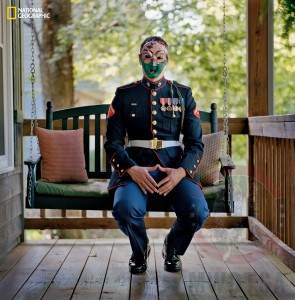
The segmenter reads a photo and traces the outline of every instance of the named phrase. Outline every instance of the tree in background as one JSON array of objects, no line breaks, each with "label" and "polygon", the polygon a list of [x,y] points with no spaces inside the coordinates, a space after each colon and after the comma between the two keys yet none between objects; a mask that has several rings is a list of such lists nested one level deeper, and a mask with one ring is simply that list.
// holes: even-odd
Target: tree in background
[{"label": "tree in background", "polygon": [[71,23],[71,2],[67,0],[62,0],[58,1],[54,0],[42,0],[42,10],[50,13],[50,18],[42,20],[42,28],[39,33],[37,29],[37,25],[33,19],[29,22],[25,22],[23,23],[29,27],[33,26],[34,35],[39,55],[41,81],[44,104],[44,106],[49,99],[54,103],[55,108],[61,108],[74,106],[74,90],[73,67],[73,42],[68,39],[58,39],[58,31]]},{"label": "tree in background", "polygon": [[[72,49],[73,41],[58,39],[58,31],[65,26],[70,26],[71,22],[71,2],[67,0],[55,1],[57,0],[43,0],[42,6],[44,11],[49,11],[51,18],[44,19],[42,26],[41,58],[41,65],[40,63],[41,72],[42,88],[45,101],[52,100],[56,109],[57,108],[70,107],[74,105],[73,65],[73,56]],[[62,52],[58,53],[61,48],[62,45]]]}]

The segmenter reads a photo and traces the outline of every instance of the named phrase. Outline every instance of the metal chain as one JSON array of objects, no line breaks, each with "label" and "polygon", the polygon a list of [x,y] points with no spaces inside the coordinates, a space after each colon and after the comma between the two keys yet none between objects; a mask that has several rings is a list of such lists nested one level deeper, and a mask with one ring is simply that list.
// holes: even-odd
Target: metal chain
[{"label": "metal chain", "polygon": [[32,171],[31,173],[29,168],[29,174],[28,187],[27,192],[28,202],[31,206],[32,187],[33,183],[32,185],[32,175],[33,177]]},{"label": "metal chain", "polygon": [[[37,127],[38,125],[36,107],[36,102],[35,83],[36,79],[35,75],[36,71],[35,60],[35,47],[34,49],[35,43],[35,39],[34,26],[33,19],[31,19],[31,62],[30,66],[31,80],[31,101],[32,99],[31,106],[31,112],[30,133],[30,150],[29,148],[30,154],[30,158],[33,162],[33,145],[34,127]],[[31,0],[31,6],[33,9],[34,5],[34,0]]]},{"label": "metal chain", "polygon": [[[226,5],[225,0],[223,0],[223,84],[224,82],[223,89],[223,114],[224,120],[223,124],[224,134],[224,152],[225,154],[229,154],[229,142],[230,144],[229,136],[229,132],[228,117],[229,119],[228,110],[228,72],[226,46],[227,46],[226,31]],[[229,182],[228,185],[228,204],[231,212],[234,209],[231,207],[232,203],[231,198],[233,192],[231,188],[231,182]]]},{"label": "metal chain", "polygon": [[225,138],[225,141],[224,150],[226,154],[229,154],[229,135],[228,116],[228,93],[227,89],[228,85],[228,69],[227,62],[226,47],[227,43],[226,36],[226,6],[225,1],[227,0],[223,0],[223,28],[222,32],[223,38],[223,115],[224,119],[223,126]]}]

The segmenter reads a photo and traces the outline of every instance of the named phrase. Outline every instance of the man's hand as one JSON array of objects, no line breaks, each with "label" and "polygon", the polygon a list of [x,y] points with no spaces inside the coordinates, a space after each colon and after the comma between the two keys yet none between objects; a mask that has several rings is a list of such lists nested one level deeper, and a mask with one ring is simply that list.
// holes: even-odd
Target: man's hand
[{"label": "man's hand", "polygon": [[147,167],[133,166],[128,169],[127,172],[131,177],[140,187],[145,194],[146,194],[148,190],[150,193],[158,192],[158,184],[152,177],[149,173],[149,171],[153,171],[157,169],[160,165],[156,164],[158,165],[156,165],[152,167]]},{"label": "man's hand", "polygon": [[159,170],[160,170],[166,173],[168,175],[158,183],[159,188],[160,187],[157,192],[161,195],[164,194],[165,197],[180,181],[180,180],[186,176],[186,172],[184,168],[180,167],[176,169],[174,168],[164,168],[161,166],[159,166]]}]

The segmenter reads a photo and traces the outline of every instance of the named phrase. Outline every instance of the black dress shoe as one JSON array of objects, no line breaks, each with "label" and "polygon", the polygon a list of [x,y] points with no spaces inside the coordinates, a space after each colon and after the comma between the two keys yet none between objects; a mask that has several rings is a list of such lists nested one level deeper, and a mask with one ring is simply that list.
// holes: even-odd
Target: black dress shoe
[{"label": "black dress shoe", "polygon": [[140,274],[145,272],[147,268],[147,258],[149,257],[150,251],[151,249],[149,244],[148,244],[144,254],[144,257],[138,258],[132,253],[131,257],[129,260],[129,271],[133,274]]},{"label": "black dress shoe", "polygon": [[167,240],[167,236],[166,235],[164,242],[163,248],[162,251],[162,255],[164,259],[164,269],[169,272],[177,272],[181,270],[182,266],[181,260],[178,254],[176,249],[172,247],[169,247]]}]

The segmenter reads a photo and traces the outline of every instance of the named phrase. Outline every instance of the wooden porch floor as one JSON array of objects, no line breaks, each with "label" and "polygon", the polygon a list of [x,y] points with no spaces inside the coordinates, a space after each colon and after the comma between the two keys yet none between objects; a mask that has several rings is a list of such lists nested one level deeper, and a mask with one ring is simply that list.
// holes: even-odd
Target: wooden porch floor
[{"label": "wooden porch floor", "polygon": [[149,269],[145,275],[131,275],[128,270],[128,260],[132,252],[127,239],[121,239],[107,240],[103,239],[83,240],[66,240],[66,239],[26,242],[14,248],[0,265],[0,299],[76,299],[173,299],[295,299],[295,274],[276,257],[268,253],[255,242],[248,241],[235,243],[215,243],[200,241],[195,237],[188,250],[182,258],[183,268],[182,273],[169,273],[163,270],[163,260],[161,256],[162,239],[151,240],[152,250],[149,259]]}]

